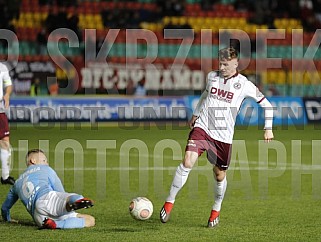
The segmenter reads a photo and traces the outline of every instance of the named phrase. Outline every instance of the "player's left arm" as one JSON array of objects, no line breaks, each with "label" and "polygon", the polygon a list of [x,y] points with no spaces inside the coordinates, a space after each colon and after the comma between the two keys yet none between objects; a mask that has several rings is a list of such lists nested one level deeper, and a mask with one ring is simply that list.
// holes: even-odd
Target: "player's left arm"
[{"label": "player's left arm", "polygon": [[259,103],[259,104],[263,109],[264,107],[265,117],[265,122],[264,131],[265,129],[264,135],[264,139],[267,143],[271,141],[274,137],[273,130],[272,132],[273,120],[273,107],[269,101],[264,97]]},{"label": "player's left arm", "polygon": [[14,221],[11,218],[10,214],[10,210],[14,204],[15,204],[19,197],[18,196],[14,191],[13,188],[11,188],[8,194],[6,199],[2,205],[1,210],[1,215],[4,221],[8,221],[9,222]]},{"label": "player's left arm", "polygon": [[272,129],[273,125],[273,107],[271,104],[259,90],[252,82],[248,81],[246,82],[247,88],[246,87],[247,93],[247,97],[251,97],[252,98],[264,109],[265,115],[264,138],[265,142],[270,142],[274,137]]}]

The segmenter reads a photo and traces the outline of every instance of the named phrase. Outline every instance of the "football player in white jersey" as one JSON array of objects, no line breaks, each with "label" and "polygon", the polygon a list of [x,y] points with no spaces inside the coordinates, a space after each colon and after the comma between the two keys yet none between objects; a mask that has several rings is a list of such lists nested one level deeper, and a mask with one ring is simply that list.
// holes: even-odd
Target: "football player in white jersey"
[{"label": "football player in white jersey", "polygon": [[273,110],[272,106],[269,102],[253,83],[249,81],[246,77],[240,74],[237,69],[239,60],[238,53],[234,48],[226,48],[219,51],[219,71],[215,72],[210,72],[207,77],[207,84],[206,89],[201,96],[197,106],[189,123],[192,129],[189,136],[185,151],[185,156],[182,162],[178,167],[174,176],[169,195],[166,200],[160,212],[160,222],[167,223],[177,195],[186,182],[189,174],[193,166],[201,154],[206,151],[209,162],[213,164],[213,170],[216,183],[214,191],[214,202],[208,222],[208,227],[213,228],[219,223],[219,219],[221,206],[227,186],[226,171],[229,166],[235,122],[237,114],[244,99],[251,98],[255,100],[260,106],[264,108],[265,114],[264,141],[269,142],[274,138],[272,130]]},{"label": "football player in white jersey", "polygon": [[2,165],[1,183],[6,184],[13,185],[15,181],[13,177],[9,176],[10,172],[10,161],[11,153],[9,136],[10,134],[8,122],[8,119],[5,112],[9,107],[9,102],[10,96],[12,92],[12,82],[9,73],[8,68],[4,64],[0,63],[0,157]]}]

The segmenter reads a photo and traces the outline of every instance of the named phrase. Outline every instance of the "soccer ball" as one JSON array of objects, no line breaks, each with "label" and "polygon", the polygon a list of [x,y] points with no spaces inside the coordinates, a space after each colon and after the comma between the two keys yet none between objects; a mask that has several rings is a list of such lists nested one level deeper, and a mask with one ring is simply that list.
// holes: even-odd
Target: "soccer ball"
[{"label": "soccer ball", "polygon": [[150,218],[153,212],[153,205],[151,201],[145,197],[137,197],[131,200],[129,207],[129,211],[132,217],[138,220],[146,220]]}]

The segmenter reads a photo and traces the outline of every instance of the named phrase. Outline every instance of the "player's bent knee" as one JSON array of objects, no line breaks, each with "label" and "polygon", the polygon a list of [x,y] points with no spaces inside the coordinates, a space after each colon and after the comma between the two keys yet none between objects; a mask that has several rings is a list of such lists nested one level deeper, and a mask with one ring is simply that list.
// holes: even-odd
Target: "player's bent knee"
[{"label": "player's bent knee", "polygon": [[189,151],[188,150],[185,154],[185,155],[184,159],[182,163],[183,163],[184,167],[192,169],[198,157],[198,153]]},{"label": "player's bent knee", "polygon": [[191,162],[187,161],[184,160],[183,162],[183,166],[186,168],[192,169],[193,168],[193,164]]},{"label": "player's bent knee", "polygon": [[225,177],[225,173],[221,174],[220,174],[216,176],[216,180],[219,182],[223,181]]},{"label": "player's bent knee", "polygon": [[219,167],[215,166],[213,169],[213,171],[215,175],[216,179],[218,182],[223,181],[226,175],[226,171],[220,169]]},{"label": "player's bent knee", "polygon": [[95,218],[93,216],[86,214],[77,214],[78,219],[79,218],[83,218],[85,220],[85,224],[84,227],[91,227],[95,226]]},{"label": "player's bent knee", "polygon": [[95,226],[95,218],[93,216],[87,215],[85,218],[85,227],[91,227]]},{"label": "player's bent knee", "polygon": [[8,137],[4,137],[1,141],[0,139],[0,148],[2,149],[9,150],[10,148],[9,138]]}]

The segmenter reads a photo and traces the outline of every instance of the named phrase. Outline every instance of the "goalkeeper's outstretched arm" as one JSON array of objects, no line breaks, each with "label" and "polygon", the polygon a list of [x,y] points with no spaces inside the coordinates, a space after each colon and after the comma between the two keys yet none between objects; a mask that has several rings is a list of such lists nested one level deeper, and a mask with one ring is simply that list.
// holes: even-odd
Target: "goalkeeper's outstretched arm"
[{"label": "goalkeeper's outstretched arm", "polygon": [[10,222],[11,220],[10,214],[10,210],[14,204],[15,204],[18,199],[18,195],[15,194],[13,190],[13,188],[11,188],[4,203],[2,204],[1,211],[1,215],[4,221],[6,221]]}]

